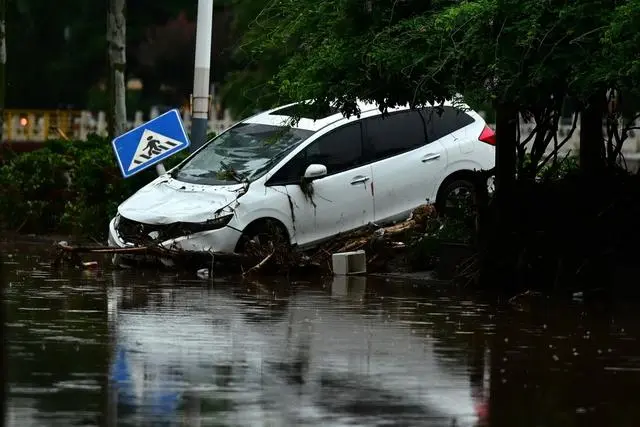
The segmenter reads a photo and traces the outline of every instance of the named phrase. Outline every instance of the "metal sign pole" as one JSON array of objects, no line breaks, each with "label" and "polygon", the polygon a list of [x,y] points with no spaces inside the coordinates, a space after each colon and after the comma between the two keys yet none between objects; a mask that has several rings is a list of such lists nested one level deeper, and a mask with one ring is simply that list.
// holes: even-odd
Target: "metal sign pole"
[{"label": "metal sign pole", "polygon": [[159,176],[163,175],[166,173],[166,169],[163,163],[159,163],[155,165],[156,171]]},{"label": "metal sign pole", "polygon": [[209,114],[209,97],[211,54],[213,18],[213,0],[198,0],[196,35],[196,43],[193,92],[191,110],[191,142],[190,151],[195,151],[205,143],[207,134]]}]

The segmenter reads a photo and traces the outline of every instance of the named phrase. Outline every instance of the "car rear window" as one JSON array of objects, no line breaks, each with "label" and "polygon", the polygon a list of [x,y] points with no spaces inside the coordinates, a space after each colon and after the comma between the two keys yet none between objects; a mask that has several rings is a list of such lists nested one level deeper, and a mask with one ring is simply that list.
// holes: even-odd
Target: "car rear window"
[{"label": "car rear window", "polygon": [[427,133],[428,141],[432,142],[458,130],[474,122],[474,120],[470,115],[459,109],[449,106],[435,107],[424,108],[421,112],[427,123]]}]

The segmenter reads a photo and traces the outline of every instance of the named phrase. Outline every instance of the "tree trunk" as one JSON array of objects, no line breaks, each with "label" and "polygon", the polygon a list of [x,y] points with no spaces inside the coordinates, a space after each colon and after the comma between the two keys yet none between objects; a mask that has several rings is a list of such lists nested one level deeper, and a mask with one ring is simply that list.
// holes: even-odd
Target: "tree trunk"
[{"label": "tree trunk", "polygon": [[506,193],[511,193],[515,187],[516,169],[516,149],[518,141],[516,141],[517,135],[517,112],[514,106],[505,104],[501,104],[496,106],[496,187],[497,191],[506,190]]},{"label": "tree trunk", "polygon": [[496,189],[493,207],[479,226],[483,237],[480,247],[480,282],[483,287],[497,287],[503,289],[514,284],[514,252],[512,234],[514,230],[515,218],[512,196],[515,192],[516,177],[517,115],[517,111],[514,106],[507,104],[498,104],[496,108],[496,160],[495,164],[496,178],[495,183]]},{"label": "tree trunk", "polygon": [[6,0],[0,0],[0,143],[2,140],[3,134],[6,86],[6,63],[7,59],[6,42]]},{"label": "tree trunk", "polygon": [[125,78],[126,56],[126,22],[125,18],[126,6],[126,0],[109,0],[107,37],[110,69],[110,100],[109,111],[110,115],[109,126],[109,137],[113,138],[125,132],[126,128],[126,93]]},{"label": "tree trunk", "polygon": [[580,121],[580,168],[585,173],[591,175],[604,167],[603,142],[602,124],[603,120],[603,112],[605,101],[604,96],[600,93],[596,93],[589,98],[586,105],[582,109]]}]

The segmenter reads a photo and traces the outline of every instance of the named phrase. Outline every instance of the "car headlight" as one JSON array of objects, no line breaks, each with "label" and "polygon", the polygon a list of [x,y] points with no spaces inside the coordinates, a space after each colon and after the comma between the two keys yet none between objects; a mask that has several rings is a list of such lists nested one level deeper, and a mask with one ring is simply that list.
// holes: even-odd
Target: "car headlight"
[{"label": "car headlight", "polygon": [[224,227],[230,222],[233,217],[233,214],[226,214],[218,217],[201,223],[188,223],[184,222],[171,224],[170,228],[174,228],[172,235],[181,234],[191,234],[200,232],[216,230]]},{"label": "car headlight", "polygon": [[234,215],[235,214],[227,214],[218,217],[214,219],[206,221],[203,225],[205,227],[209,229],[214,229],[221,228],[225,226],[230,222]]}]

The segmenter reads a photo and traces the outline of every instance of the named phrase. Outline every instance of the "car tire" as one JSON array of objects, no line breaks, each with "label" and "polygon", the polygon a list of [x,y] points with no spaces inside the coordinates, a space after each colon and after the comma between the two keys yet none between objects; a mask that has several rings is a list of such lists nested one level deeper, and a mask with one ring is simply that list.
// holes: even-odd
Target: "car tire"
[{"label": "car tire", "polygon": [[447,182],[445,182],[438,193],[436,204],[436,210],[439,214],[446,215],[450,214],[452,210],[459,207],[451,204],[457,199],[461,202],[466,203],[470,203],[470,206],[473,206],[476,188],[472,181],[465,179],[454,179]]},{"label": "car tire", "polygon": [[237,252],[242,253],[253,252],[257,251],[261,253],[266,253],[275,250],[281,254],[290,250],[290,242],[286,231],[283,226],[274,220],[266,219],[250,225],[243,233],[237,246]]}]

